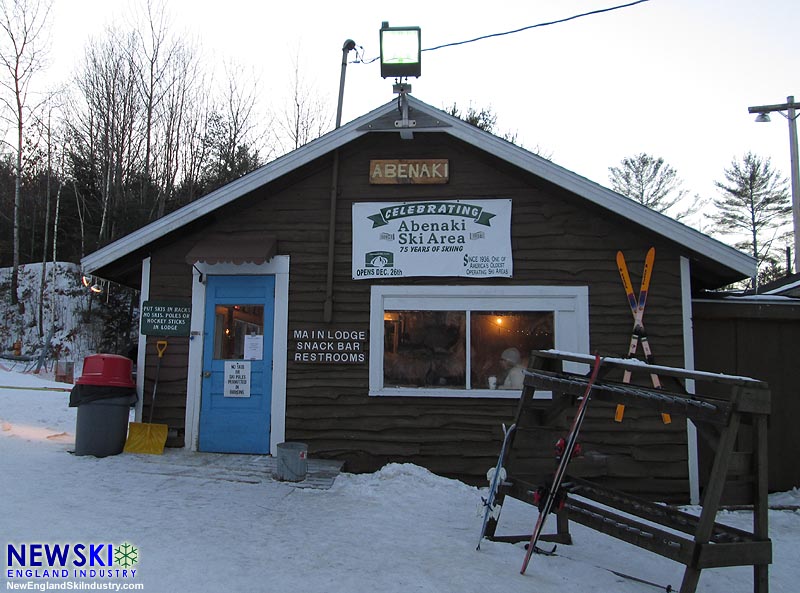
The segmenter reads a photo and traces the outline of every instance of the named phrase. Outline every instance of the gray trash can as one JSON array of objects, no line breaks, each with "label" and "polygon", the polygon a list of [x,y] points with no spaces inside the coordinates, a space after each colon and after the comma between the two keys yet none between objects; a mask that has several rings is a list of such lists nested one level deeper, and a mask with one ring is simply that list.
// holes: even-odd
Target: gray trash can
[{"label": "gray trash can", "polygon": [[123,395],[125,396],[112,397],[79,404],[77,413],[75,449],[75,455],[91,455],[102,457],[120,454],[123,450],[126,439],[130,410],[136,399],[136,395]]},{"label": "gray trash can", "polygon": [[274,478],[281,481],[299,482],[305,480],[307,473],[307,453],[308,447],[306,443],[292,442],[286,442],[277,444],[277,466]]},{"label": "gray trash can", "polygon": [[97,354],[85,358],[82,376],[77,381],[70,394],[69,406],[78,408],[77,412],[75,454],[102,457],[119,454],[123,451],[126,438],[130,409],[137,400],[137,396],[131,373],[133,363],[125,357],[109,354]]}]

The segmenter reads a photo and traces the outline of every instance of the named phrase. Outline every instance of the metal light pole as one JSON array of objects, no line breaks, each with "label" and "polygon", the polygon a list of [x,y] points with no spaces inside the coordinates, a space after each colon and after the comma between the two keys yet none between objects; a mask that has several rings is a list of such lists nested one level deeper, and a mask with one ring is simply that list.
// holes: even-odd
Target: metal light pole
[{"label": "metal light pole", "polygon": [[[323,319],[325,323],[330,323],[333,318],[333,290],[335,243],[337,198],[339,190],[338,176],[339,172],[339,148],[333,151],[332,176],[330,194],[329,231],[326,282],[326,294],[323,306]],[[343,43],[339,91],[335,126],[337,130],[341,126],[347,59],[348,53],[356,47],[354,40],[348,39]]]},{"label": "metal light pole", "polygon": [[769,113],[778,112],[788,119],[790,140],[791,176],[792,209],[793,215],[794,247],[795,271],[798,271],[800,244],[800,166],[798,162],[798,142],[796,121],[798,116],[797,110],[800,109],[800,103],[794,103],[794,96],[788,96],[785,104],[757,106],[748,107],[748,113],[758,113],[757,122],[770,122]]},{"label": "metal light pole", "polygon": [[339,90],[337,110],[335,127],[337,128],[341,126],[343,102],[348,53],[356,48],[356,43],[351,39],[347,39],[344,43],[342,49],[342,58]]}]

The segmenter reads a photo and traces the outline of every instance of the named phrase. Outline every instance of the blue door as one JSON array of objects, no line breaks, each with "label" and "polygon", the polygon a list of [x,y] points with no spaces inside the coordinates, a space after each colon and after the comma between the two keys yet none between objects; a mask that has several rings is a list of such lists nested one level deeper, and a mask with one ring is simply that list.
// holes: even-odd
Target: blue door
[{"label": "blue door", "polygon": [[274,276],[207,276],[204,334],[203,371],[198,450],[212,452],[269,454],[271,409],[273,324],[274,320]]}]

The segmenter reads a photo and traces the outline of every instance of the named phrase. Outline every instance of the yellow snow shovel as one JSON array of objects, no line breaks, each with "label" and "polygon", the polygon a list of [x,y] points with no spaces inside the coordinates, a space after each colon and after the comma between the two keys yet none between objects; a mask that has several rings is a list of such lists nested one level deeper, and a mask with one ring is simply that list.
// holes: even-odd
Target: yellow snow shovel
[{"label": "yellow snow shovel", "polygon": [[128,436],[123,450],[130,453],[163,454],[168,428],[167,424],[153,424],[152,420],[162,357],[167,347],[167,340],[159,340],[156,345],[158,357],[148,423],[130,422]]}]

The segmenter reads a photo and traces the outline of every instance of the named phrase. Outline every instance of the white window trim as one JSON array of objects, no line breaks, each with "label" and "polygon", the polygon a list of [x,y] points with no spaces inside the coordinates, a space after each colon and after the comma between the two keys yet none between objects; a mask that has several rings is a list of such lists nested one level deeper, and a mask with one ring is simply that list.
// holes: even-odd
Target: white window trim
[{"label": "white window trim", "polygon": [[[146,355],[146,346],[147,336],[141,333],[141,323],[140,323],[138,340],[137,361],[136,386],[138,398],[135,407],[135,422],[143,422],[142,416],[143,410],[145,369]],[[148,256],[142,260],[141,286],[140,295],[139,311],[143,310],[144,303],[149,300],[150,286],[150,278],[151,258]]]},{"label": "white window trim", "polygon": [[[691,263],[688,258],[681,256],[680,261],[681,283],[681,293],[683,320],[684,366],[687,370],[695,370],[695,362],[693,320],[691,290]],[[700,504],[699,458],[698,437],[696,426],[688,417],[686,422],[687,434],[689,486],[690,503],[694,505]],[[687,393],[695,394],[695,381],[691,379],[686,379],[685,386]]]},{"label": "white window trim", "polygon": [[[396,286],[372,285],[371,290],[370,315],[370,337],[369,396],[452,397],[481,398],[519,398],[519,392],[514,390],[402,388],[383,388],[384,311],[389,310],[458,310],[462,307],[475,311],[503,310],[508,311],[554,311],[555,349],[564,351],[589,353],[589,321],[588,286],[478,286],[470,285],[448,286]],[[586,372],[586,365],[565,364],[565,370],[576,372]],[[547,395],[537,392],[537,397]]]}]

